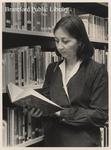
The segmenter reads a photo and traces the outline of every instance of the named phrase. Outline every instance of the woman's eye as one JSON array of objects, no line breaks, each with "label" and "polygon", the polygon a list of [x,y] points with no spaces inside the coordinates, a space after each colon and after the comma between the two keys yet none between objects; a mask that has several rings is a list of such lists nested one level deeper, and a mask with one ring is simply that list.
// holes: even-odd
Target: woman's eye
[{"label": "woman's eye", "polygon": [[[70,41],[68,40],[61,40],[61,42],[64,44],[66,44]],[[56,39],[55,38],[55,42],[58,43],[60,42],[60,40]]]},{"label": "woman's eye", "polygon": [[63,41],[64,44],[66,44],[70,41],[66,40],[68,41]]}]

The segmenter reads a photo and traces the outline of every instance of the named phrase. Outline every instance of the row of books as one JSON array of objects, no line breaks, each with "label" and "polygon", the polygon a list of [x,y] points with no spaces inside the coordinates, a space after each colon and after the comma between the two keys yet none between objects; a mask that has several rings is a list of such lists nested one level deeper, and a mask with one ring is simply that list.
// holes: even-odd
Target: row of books
[{"label": "row of books", "polygon": [[90,14],[81,14],[83,15],[79,15],[79,16],[82,20],[85,26],[86,30],[88,34],[91,39],[97,39],[101,40],[105,41],[103,40],[107,41],[108,39],[108,19],[106,18],[104,18]]},{"label": "row of books", "polygon": [[[8,49],[6,53],[3,53],[2,71],[3,75],[3,92],[7,92],[6,91],[7,84],[11,82],[19,86],[30,86],[34,87],[35,85],[36,89],[38,85],[42,85],[44,81],[45,77],[46,70],[48,66],[51,62],[56,62],[60,60],[60,59],[56,54],[55,52],[44,52],[41,50],[41,46],[37,45],[38,46],[29,47],[27,46],[10,49]],[[107,50],[95,49],[94,54],[92,58],[96,61],[100,63],[108,65],[107,64],[107,54],[108,54]]]},{"label": "row of books", "polygon": [[[34,111],[33,108],[30,111],[29,109],[25,107],[23,108],[19,107],[15,107],[11,108],[12,107],[7,107],[5,111],[7,114],[7,116],[6,120],[3,120],[3,124],[2,128],[3,134],[3,146],[14,146],[18,144],[25,143],[27,141],[32,140],[40,136],[44,135],[44,130],[43,126],[42,121],[40,118],[36,118],[32,115]],[[100,128],[101,134],[101,141],[102,147],[104,147],[108,146],[108,127],[107,125],[102,128]]]},{"label": "row of books", "polygon": [[[7,111],[7,120],[3,120],[2,126],[3,136],[2,140],[3,146],[14,146],[18,144],[25,143],[27,141],[32,140],[44,134],[44,129],[42,127],[40,120],[33,118],[33,116],[31,116],[31,111],[26,114],[22,112],[24,111],[17,108],[9,108],[8,106]],[[108,146],[108,128],[106,125],[104,128],[100,128],[101,134],[101,146],[104,147]]]},{"label": "row of books", "polygon": [[107,67],[107,65],[108,51],[104,49],[105,50],[101,49],[94,49],[94,54],[92,58],[97,62],[101,64],[105,64]]},{"label": "row of books", "polygon": [[61,18],[61,15],[65,13],[64,12],[63,10],[62,13],[60,11],[56,11],[62,8],[60,3],[4,3],[3,8],[3,12],[6,14],[2,17],[4,18],[5,26],[6,27],[14,29],[18,29],[35,31],[39,31],[52,32],[52,30],[57,21]]},{"label": "row of books", "polygon": [[27,46],[10,49],[8,49],[6,53],[3,53],[2,71],[3,75],[3,90],[5,93],[7,85],[7,84],[11,82],[19,86],[29,86],[27,85],[33,86],[42,85],[44,81],[45,75],[46,70],[48,65],[52,62],[58,61],[59,58],[58,57],[55,53],[56,52],[45,52],[41,51],[41,46],[37,45],[38,46],[29,47]]},{"label": "row of books", "polygon": [[[16,107],[12,108],[8,107],[6,109],[7,116],[7,120],[3,121],[3,145],[6,146],[14,146],[18,144],[24,143],[29,140],[36,138],[42,135],[43,135],[43,130],[41,126],[41,123],[39,119],[33,117],[31,111],[33,110],[29,111],[25,110],[27,108],[21,109],[23,108]],[[26,111],[28,112],[25,112]]]},{"label": "row of books", "polygon": [[27,30],[45,32],[52,32],[54,27],[58,20],[63,17],[67,15],[77,15],[82,19],[85,26],[88,34],[91,39],[108,40],[108,19],[90,14],[85,14],[85,13],[80,11],[76,8],[71,8],[69,7],[63,8],[61,3],[3,3],[3,21],[4,25],[3,26],[8,28],[20,30]]}]

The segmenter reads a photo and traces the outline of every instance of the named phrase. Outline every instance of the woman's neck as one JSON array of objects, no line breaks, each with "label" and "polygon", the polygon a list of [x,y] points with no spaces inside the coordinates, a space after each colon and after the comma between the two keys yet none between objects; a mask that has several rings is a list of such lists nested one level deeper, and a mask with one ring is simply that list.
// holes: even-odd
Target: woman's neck
[{"label": "woman's neck", "polygon": [[69,58],[65,59],[66,65],[66,67],[69,67],[74,66],[77,62],[77,57],[73,58],[74,59]]}]

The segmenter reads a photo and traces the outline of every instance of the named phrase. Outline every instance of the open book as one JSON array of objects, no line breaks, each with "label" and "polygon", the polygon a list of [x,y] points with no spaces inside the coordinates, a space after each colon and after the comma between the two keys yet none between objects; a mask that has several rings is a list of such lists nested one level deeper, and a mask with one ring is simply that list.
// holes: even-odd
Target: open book
[{"label": "open book", "polygon": [[8,90],[11,101],[11,102],[16,104],[22,107],[28,106],[28,108],[34,108],[32,107],[39,108],[40,108],[41,111],[43,111],[43,115],[45,115],[45,116],[49,114],[51,114],[58,111],[63,109],[63,108],[50,100],[41,94],[32,89],[23,89],[19,87],[12,83],[9,83],[8,86]]}]

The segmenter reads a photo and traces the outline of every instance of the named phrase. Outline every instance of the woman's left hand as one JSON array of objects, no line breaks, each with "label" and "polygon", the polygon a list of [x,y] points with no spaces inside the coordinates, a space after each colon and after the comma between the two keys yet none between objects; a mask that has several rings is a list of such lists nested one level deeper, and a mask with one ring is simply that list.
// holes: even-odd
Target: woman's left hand
[{"label": "woman's left hand", "polygon": [[59,111],[55,112],[55,115],[59,117],[61,112],[62,111]]}]

